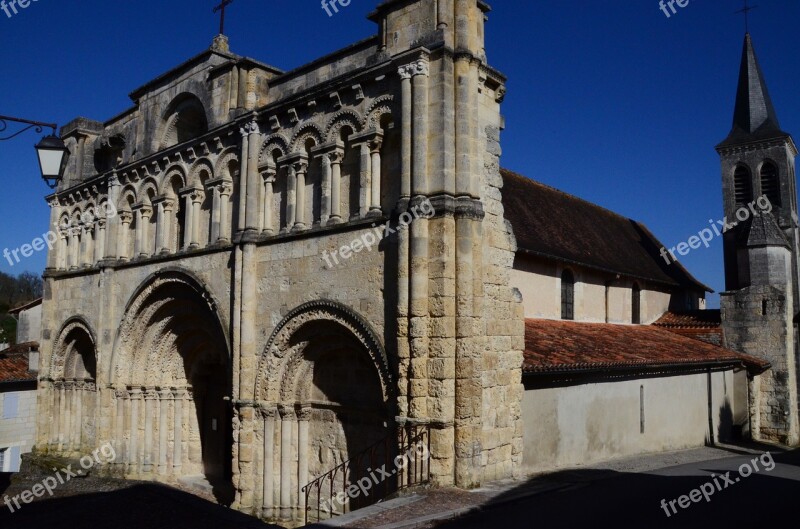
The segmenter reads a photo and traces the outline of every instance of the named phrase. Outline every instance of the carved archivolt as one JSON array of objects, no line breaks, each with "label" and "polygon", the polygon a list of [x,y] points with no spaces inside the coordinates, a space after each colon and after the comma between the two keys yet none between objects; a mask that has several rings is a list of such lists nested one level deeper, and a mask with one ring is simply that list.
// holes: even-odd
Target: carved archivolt
[{"label": "carved archivolt", "polygon": [[377,98],[370,104],[364,118],[363,123],[364,128],[379,128],[381,120],[385,115],[392,115],[393,113],[392,107],[394,99],[393,95],[385,95]]},{"label": "carved archivolt", "polygon": [[[195,161],[190,170],[190,174],[188,184],[197,187],[202,187],[203,182],[201,176],[204,170],[207,174],[206,179],[208,180],[213,179],[216,175],[215,169],[207,158],[201,158]],[[230,153],[222,155],[228,157]]]},{"label": "carved archivolt", "polygon": [[280,151],[282,157],[289,153],[289,143],[283,135],[278,133],[274,133],[264,138],[263,144],[259,156],[259,168],[262,168],[271,162],[271,155],[276,149]]},{"label": "carved archivolt", "polygon": [[[96,360],[96,343],[95,336],[85,319],[79,315],[68,320],[62,327],[54,344],[50,367],[50,378],[56,380],[75,377],[77,362],[75,356],[90,355]],[[79,350],[84,347],[88,350]],[[71,365],[73,369],[68,369]]]},{"label": "carved archivolt", "polygon": [[305,143],[309,138],[314,141],[315,145],[319,145],[323,143],[324,134],[320,127],[314,123],[306,123],[297,129],[291,140],[291,148],[292,152],[297,152],[305,150]]},{"label": "carved archivolt", "polygon": [[394,386],[385,351],[379,338],[367,321],[348,307],[338,302],[327,300],[318,300],[301,305],[287,314],[274,330],[260,358],[255,390],[255,400],[274,401],[291,400],[291,388],[295,388],[299,373],[309,372],[311,362],[303,355],[309,342],[297,339],[297,334],[307,326],[326,323],[332,323],[341,330],[342,334],[360,345],[376,367],[380,377],[384,400],[388,400],[393,391]]},{"label": "carved archivolt", "polygon": [[229,174],[228,168],[231,161],[235,161],[238,165],[239,161],[238,151],[236,147],[230,147],[220,154],[215,165],[213,176],[215,178],[224,177],[232,180],[235,175]]},{"label": "carved archivolt", "polygon": [[334,142],[340,140],[340,131],[345,126],[350,126],[355,134],[362,130],[361,124],[363,119],[356,111],[349,109],[337,111],[329,120],[325,130],[325,137],[328,142]]}]

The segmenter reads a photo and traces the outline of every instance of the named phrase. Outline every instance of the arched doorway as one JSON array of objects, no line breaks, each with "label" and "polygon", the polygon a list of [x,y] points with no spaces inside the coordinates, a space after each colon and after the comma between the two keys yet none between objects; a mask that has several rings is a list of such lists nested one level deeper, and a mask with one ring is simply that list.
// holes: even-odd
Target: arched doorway
[{"label": "arched doorway", "polygon": [[66,323],[59,333],[53,351],[50,373],[53,386],[53,419],[50,425],[49,444],[55,451],[66,454],[77,454],[96,446],[95,416],[97,408],[97,389],[96,382],[97,374],[95,341],[93,333],[83,318],[73,318]]},{"label": "arched doorway", "polygon": [[117,398],[115,432],[122,451],[126,474],[145,478],[173,480],[197,477],[214,486],[215,493],[226,488],[231,478],[232,451],[231,372],[228,342],[214,302],[198,281],[181,272],[166,272],[146,282],[129,304],[118,335],[112,366],[112,380]]},{"label": "arched doorway", "polygon": [[[332,301],[316,301],[301,306],[289,313],[273,332],[260,362],[255,397],[264,413],[263,440],[263,513],[266,518],[303,519],[306,509],[304,486],[314,479],[343,464],[342,470],[332,480],[338,491],[358,472],[364,472],[352,460],[366,449],[381,443],[392,435],[395,401],[393,380],[380,339],[367,322],[347,307]],[[384,462],[394,448],[387,440],[385,452],[374,454]],[[359,505],[327,505],[336,512],[353,509]],[[309,505],[319,499],[316,490],[309,499]]]}]

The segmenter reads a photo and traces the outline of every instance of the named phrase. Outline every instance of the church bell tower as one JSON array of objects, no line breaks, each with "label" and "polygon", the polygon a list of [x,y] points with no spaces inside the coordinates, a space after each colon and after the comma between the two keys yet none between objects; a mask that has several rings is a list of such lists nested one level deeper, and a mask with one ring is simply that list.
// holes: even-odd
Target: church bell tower
[{"label": "church bell tower", "polygon": [[724,255],[726,290],[721,296],[722,319],[727,347],[768,360],[773,367],[753,381],[750,397],[751,409],[750,434],[755,439],[794,445],[798,443],[798,398],[796,374],[798,367],[798,335],[794,317],[800,312],[798,261],[799,240],[795,167],[796,147],[791,136],[782,130],[755,53],[750,33],[745,36],[732,128],[727,138],[716,147],[722,161],[722,184],[724,213],[728,224],[735,226],[724,234]]}]

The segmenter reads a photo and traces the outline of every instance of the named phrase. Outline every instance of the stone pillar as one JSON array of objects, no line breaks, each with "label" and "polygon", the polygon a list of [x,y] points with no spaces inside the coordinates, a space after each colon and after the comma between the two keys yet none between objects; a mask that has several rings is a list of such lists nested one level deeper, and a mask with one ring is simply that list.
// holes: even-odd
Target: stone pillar
[{"label": "stone pillar", "polygon": [[70,250],[70,270],[74,270],[78,269],[80,262],[80,241],[79,236],[81,228],[77,226],[73,226],[70,230],[70,244],[69,242]]},{"label": "stone pillar", "polygon": [[49,446],[55,449],[58,448],[59,441],[61,405],[61,389],[59,381],[53,381],[51,387],[53,402],[53,409],[52,407],[53,414],[50,426]]},{"label": "stone pillar", "polygon": [[332,170],[330,157],[326,154],[322,154],[320,157],[321,165],[321,203],[320,226],[326,226],[330,220],[332,201],[331,190],[331,176]]},{"label": "stone pillar", "polygon": [[94,261],[96,263],[100,261],[104,258],[105,252],[106,231],[107,221],[106,219],[97,219],[96,228],[97,235],[95,239],[94,246],[95,250]]},{"label": "stone pillar", "polygon": [[81,399],[82,395],[81,386],[78,381],[73,380],[71,383],[71,402],[73,413],[72,422],[72,426],[70,431],[71,435],[71,449],[76,452],[80,450],[81,445],[82,419],[82,404]]},{"label": "stone pillar", "polygon": [[177,476],[181,473],[183,454],[182,446],[183,436],[183,409],[185,405],[185,391],[182,389],[173,389],[174,403],[174,424],[173,457],[172,466],[173,474]]},{"label": "stone pillar", "polygon": [[306,200],[306,173],[308,166],[307,162],[303,159],[293,164],[296,176],[296,220],[292,230],[297,231],[306,230],[309,225],[306,218],[307,205]]},{"label": "stone pillar", "polygon": [[220,237],[221,202],[220,187],[216,185],[212,187],[212,201],[211,224],[211,230],[209,239],[212,243],[216,243]]},{"label": "stone pillar", "polygon": [[381,195],[381,155],[380,151],[382,143],[382,137],[379,135],[369,143],[371,158],[371,187],[370,191],[371,201],[370,209],[368,214],[372,216],[378,216],[382,215]]},{"label": "stone pillar", "polygon": [[69,250],[68,239],[68,230],[60,228],[58,234],[57,268],[60,270],[64,270],[68,268],[68,264],[69,258],[68,254]]},{"label": "stone pillar", "polygon": [[246,214],[245,230],[254,232],[259,230],[259,225],[258,220],[261,209],[259,206],[259,188],[258,161],[261,140],[259,128],[255,120],[245,126],[248,136],[248,159],[246,181],[246,191],[247,195],[246,204],[247,209]]},{"label": "stone pillar", "polygon": [[263,471],[263,496],[262,517],[265,519],[271,519],[274,515],[275,498],[274,481],[275,422],[276,422],[277,409],[273,408],[262,409],[264,421],[264,448]]},{"label": "stone pillar", "polygon": [[240,171],[238,188],[239,194],[239,200],[238,219],[236,219],[236,234],[244,231],[246,225],[247,189],[247,176],[249,168],[249,131],[246,126],[240,129],[240,133],[242,138]]},{"label": "stone pillar", "polygon": [[159,402],[159,421],[158,474],[163,476],[167,474],[168,444],[168,428],[169,410],[172,400],[172,394],[170,390],[161,388],[158,392]]},{"label": "stone pillar", "polygon": [[189,190],[183,195],[184,205],[184,234],[183,249],[188,250],[192,248],[194,220],[193,218],[194,210],[192,204],[192,197],[193,191]]},{"label": "stone pillar", "polygon": [[138,445],[139,435],[139,404],[142,398],[142,392],[140,388],[133,388],[129,390],[130,394],[130,422],[129,431],[130,439],[129,446],[128,469],[128,473],[139,473],[139,449]]},{"label": "stone pillar", "polygon": [[286,230],[290,230],[295,225],[296,219],[296,188],[297,178],[295,168],[293,163],[288,163],[287,168],[287,193],[286,216],[286,220],[287,224],[285,228]]},{"label": "stone pillar", "polygon": [[334,225],[342,222],[341,209],[341,166],[344,156],[344,149],[338,149],[328,154],[331,165],[331,214],[329,224]]},{"label": "stone pillar", "polygon": [[175,223],[174,210],[176,206],[174,199],[168,198],[164,198],[160,205],[162,206],[163,212],[159,211],[162,221],[162,243],[159,250],[159,254],[169,254],[175,252],[174,243],[174,236],[172,231],[173,225]]},{"label": "stone pillar", "polygon": [[[57,198],[53,198],[47,202],[51,209],[50,214],[50,221],[49,228],[50,232],[49,237],[55,237],[56,242],[60,239],[58,223],[61,213],[61,207]],[[49,271],[58,268],[59,250],[59,246],[58,245],[49,248],[46,267]]]},{"label": "stone pillar", "polygon": [[398,72],[401,78],[401,167],[400,194],[401,198],[409,198],[411,195],[411,173],[412,167],[411,163],[412,151],[412,86],[411,79],[413,72],[413,68],[410,64],[399,68]]},{"label": "stone pillar", "polygon": [[285,407],[280,407],[281,423],[281,439],[280,506],[280,519],[289,521],[292,517],[293,506],[291,504],[291,477],[293,469],[292,454],[292,439],[293,428],[295,420],[295,414],[292,409]]},{"label": "stone pillar", "polygon": [[130,225],[133,218],[131,212],[121,212],[118,214],[119,218],[117,245],[117,252],[119,257],[123,260],[129,259],[128,251],[129,241]]},{"label": "stone pillar", "polygon": [[140,232],[141,236],[139,257],[148,257],[153,254],[152,249],[155,245],[151,242],[149,230],[150,221],[153,211],[152,207],[148,206],[142,206],[140,209],[141,227]]},{"label": "stone pillar", "polygon": [[144,441],[144,456],[143,460],[142,471],[146,473],[152,472],[153,468],[153,464],[155,459],[153,451],[154,429],[154,421],[155,411],[158,395],[155,390],[150,389],[145,392],[145,418]]},{"label": "stone pillar", "polygon": [[216,241],[220,244],[228,244],[230,241],[230,225],[229,203],[233,190],[233,186],[232,182],[226,181],[219,186],[220,192],[220,228],[219,237]]},{"label": "stone pillar", "polygon": [[360,154],[359,203],[359,217],[362,218],[366,216],[369,210],[371,198],[371,173],[372,165],[369,142],[365,141],[359,145]]},{"label": "stone pillar", "polygon": [[125,403],[126,391],[116,390],[114,394],[116,399],[116,411],[114,427],[114,446],[117,454],[117,458],[114,465],[123,465],[127,460],[127,454],[125,448],[124,437]]},{"label": "stone pillar", "polygon": [[156,204],[156,234],[155,253],[157,254],[162,253],[166,245],[166,240],[164,234],[164,228],[166,223],[165,214],[163,203],[163,200],[159,200]]},{"label": "stone pillar", "polygon": [[204,192],[200,189],[196,189],[191,193],[192,215],[192,226],[191,230],[192,234],[192,240],[190,246],[191,249],[195,249],[200,248],[200,228],[201,206],[205,196]]},{"label": "stone pillar", "polygon": [[58,450],[62,451],[68,448],[66,438],[67,432],[70,424],[69,413],[69,404],[67,400],[67,381],[61,381],[59,388],[59,402],[60,408],[59,412],[58,441]]},{"label": "stone pillar", "polygon": [[309,481],[308,473],[309,459],[309,424],[313,410],[309,407],[303,407],[298,416],[298,503],[300,510],[297,517],[302,517],[306,511],[305,493],[301,490]]},{"label": "stone pillar", "polygon": [[91,266],[93,254],[92,252],[93,248],[92,242],[94,233],[94,226],[90,223],[83,222],[81,225],[80,263],[79,264],[80,267],[87,268]]},{"label": "stone pillar", "polygon": [[263,229],[262,233],[266,235],[274,235],[273,218],[274,184],[276,180],[276,169],[273,167],[268,167],[262,174],[264,187],[263,206],[263,220],[262,225]]},{"label": "stone pillar", "polygon": [[107,226],[105,248],[105,259],[117,259],[122,253],[118,247],[118,237],[120,221],[119,213],[116,208],[119,198],[120,183],[116,174],[112,174],[108,180],[108,187]]}]

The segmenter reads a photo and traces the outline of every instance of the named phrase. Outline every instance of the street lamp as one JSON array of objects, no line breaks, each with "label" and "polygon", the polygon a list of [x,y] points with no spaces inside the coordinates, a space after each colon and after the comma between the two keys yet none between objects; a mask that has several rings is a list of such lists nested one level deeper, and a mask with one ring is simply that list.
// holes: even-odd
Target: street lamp
[{"label": "street lamp", "polygon": [[30,129],[34,128],[37,133],[41,133],[44,127],[52,128],[52,134],[44,137],[35,147],[38,157],[42,178],[51,189],[55,188],[62,179],[68,158],[70,153],[63,140],[56,135],[57,124],[45,123],[0,115],[0,133],[7,129],[7,121],[29,125],[9,136],[0,137],[0,141],[9,140]]}]

